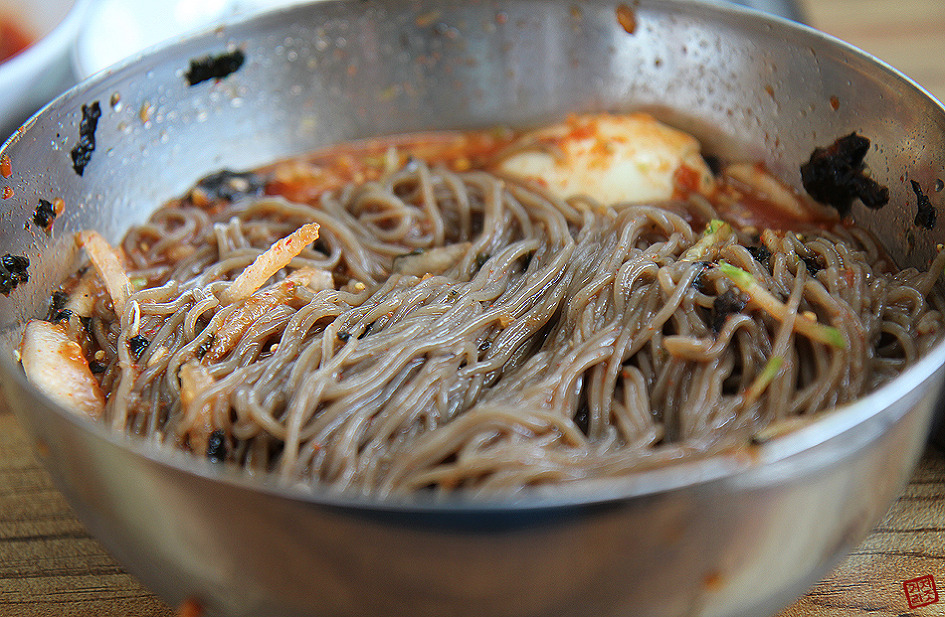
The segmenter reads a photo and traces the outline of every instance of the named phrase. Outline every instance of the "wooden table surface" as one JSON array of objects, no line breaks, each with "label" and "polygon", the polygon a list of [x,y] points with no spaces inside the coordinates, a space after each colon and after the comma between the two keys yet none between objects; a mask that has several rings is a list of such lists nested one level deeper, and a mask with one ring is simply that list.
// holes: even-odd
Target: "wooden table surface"
[{"label": "wooden table surface", "polygon": [[[158,600],[118,566],[78,522],[44,470],[36,462],[25,436],[0,399],[0,617],[87,617],[171,617],[175,612]],[[930,447],[910,483],[881,524],[833,573],[813,587],[807,595],[783,612],[780,617],[920,617],[945,614],[945,534],[945,454]],[[945,0],[808,0],[803,3],[810,24],[865,49],[912,77],[938,98],[945,100]],[[923,576],[933,576],[943,600],[921,608],[910,609],[903,582]]]}]

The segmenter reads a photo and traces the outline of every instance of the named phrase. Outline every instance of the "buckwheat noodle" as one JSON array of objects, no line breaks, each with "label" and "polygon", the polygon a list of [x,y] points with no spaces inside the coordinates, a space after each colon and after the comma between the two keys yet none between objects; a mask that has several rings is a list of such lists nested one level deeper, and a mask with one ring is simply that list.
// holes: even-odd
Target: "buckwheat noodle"
[{"label": "buckwheat noodle", "polygon": [[[124,430],[205,454],[208,448],[251,473],[275,472],[290,480],[382,496],[424,489],[508,492],[539,484],[619,476],[689,457],[712,454],[744,443],[766,425],[846,404],[881,385],[929,350],[944,325],[932,284],[944,265],[941,255],[928,273],[895,270],[876,241],[864,231],[843,227],[762,234],[767,255],[758,254],[759,236],[737,229],[702,256],[698,244],[717,213],[703,197],[656,205],[602,205],[586,199],[557,200],[536,189],[480,171],[457,172],[413,161],[381,180],[350,184],[307,205],[269,196],[239,198],[222,210],[182,204],[157,210],[148,223],[134,228],[122,242],[132,280],[148,280],[149,286],[132,293],[119,322],[100,299],[90,329],[103,355],[107,421]],[[275,294],[229,342],[222,342],[243,304],[221,302],[221,291],[271,244],[312,220],[320,225],[320,237],[256,294]],[[722,262],[747,273],[778,302],[778,311],[767,310],[720,268]],[[310,268],[332,271],[334,288],[317,290],[303,284],[279,287],[293,272]],[[842,334],[842,347],[815,340],[795,327],[801,319],[828,325]],[[437,258],[436,274],[405,273],[404,260]],[[128,341],[144,332],[150,342],[139,358],[130,357]],[[741,306],[721,316],[718,298],[730,290]],[[199,386],[182,393],[184,370],[193,370]]]}]

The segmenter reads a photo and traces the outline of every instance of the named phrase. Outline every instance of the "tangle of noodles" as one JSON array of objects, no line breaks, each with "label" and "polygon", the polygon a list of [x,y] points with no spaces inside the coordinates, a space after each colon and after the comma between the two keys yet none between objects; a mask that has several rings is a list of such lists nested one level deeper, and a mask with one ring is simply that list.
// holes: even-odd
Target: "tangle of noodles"
[{"label": "tangle of noodles", "polygon": [[[840,225],[761,233],[724,224],[712,204],[698,193],[670,203],[645,205],[599,204],[583,197],[565,201],[510,179],[412,160],[375,180],[346,183],[303,202],[272,195],[237,197],[233,201],[189,198],[159,209],[146,224],[132,228],[119,248],[133,287],[118,318],[101,290],[88,322],[86,347],[107,398],[105,420],[118,428],[258,472],[275,472],[289,479],[377,495],[420,490],[512,491],[533,485],[622,475],[692,456],[706,456],[746,442],[766,425],[843,405],[871,391],[928,351],[943,330],[940,302],[931,291],[942,257],[926,272],[895,270],[880,246],[864,231]],[[229,284],[273,243],[314,221],[320,236],[251,296],[224,302]]]}]

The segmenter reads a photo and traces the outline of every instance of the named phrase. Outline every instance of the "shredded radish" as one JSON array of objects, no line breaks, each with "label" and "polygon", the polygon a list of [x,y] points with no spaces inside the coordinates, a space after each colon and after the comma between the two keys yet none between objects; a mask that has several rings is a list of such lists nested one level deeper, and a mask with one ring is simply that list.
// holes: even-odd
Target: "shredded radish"
[{"label": "shredded radish", "polygon": [[314,291],[333,289],[333,278],[329,271],[313,268],[304,268],[294,272],[281,282],[261,290],[247,298],[244,303],[232,312],[218,331],[214,333],[214,343],[203,359],[205,363],[216,361],[232,350],[248,328],[258,319],[276,306],[288,303],[298,286],[306,286]]},{"label": "shredded radish", "polygon": [[76,233],[76,242],[80,247],[84,248],[97,272],[102,279],[111,298],[116,314],[123,315],[132,288],[129,277],[121,264],[121,260],[116,250],[97,232],[87,230]]},{"label": "shredded radish", "polygon": [[181,388],[180,396],[183,409],[186,415],[182,428],[186,431],[189,444],[194,452],[205,452],[210,435],[214,429],[211,404],[206,400],[198,405],[197,401],[201,393],[216,383],[208,369],[194,360],[181,366],[179,373]]},{"label": "shredded radish", "polygon": [[261,254],[247,267],[243,271],[221,295],[220,300],[225,304],[233,303],[249,297],[267,281],[272,275],[285,266],[307,246],[319,237],[319,225],[315,223],[308,223],[285,237],[275,242],[271,247]]},{"label": "shredded radish", "polygon": [[28,323],[24,331],[20,347],[20,359],[27,378],[54,400],[68,409],[96,418],[104,413],[105,397],[91,370],[79,344],[70,338],[64,326],[34,319]]}]

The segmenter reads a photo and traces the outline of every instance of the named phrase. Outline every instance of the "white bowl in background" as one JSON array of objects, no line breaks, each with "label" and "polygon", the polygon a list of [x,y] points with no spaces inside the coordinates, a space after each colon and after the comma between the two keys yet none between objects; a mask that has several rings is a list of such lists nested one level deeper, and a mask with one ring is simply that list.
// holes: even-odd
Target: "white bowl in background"
[{"label": "white bowl in background", "polygon": [[70,53],[81,23],[81,16],[89,0],[0,0],[0,19],[12,19],[34,43],[0,65],[0,119],[0,139],[5,139],[32,114],[46,103],[75,83],[76,79],[70,63]]},{"label": "white bowl in background", "polygon": [[86,14],[86,18],[76,41],[72,60],[75,73],[81,80],[147,48],[180,35],[194,32],[227,17],[254,13],[295,3],[300,0],[167,0],[161,3],[150,0],[94,0]]}]

